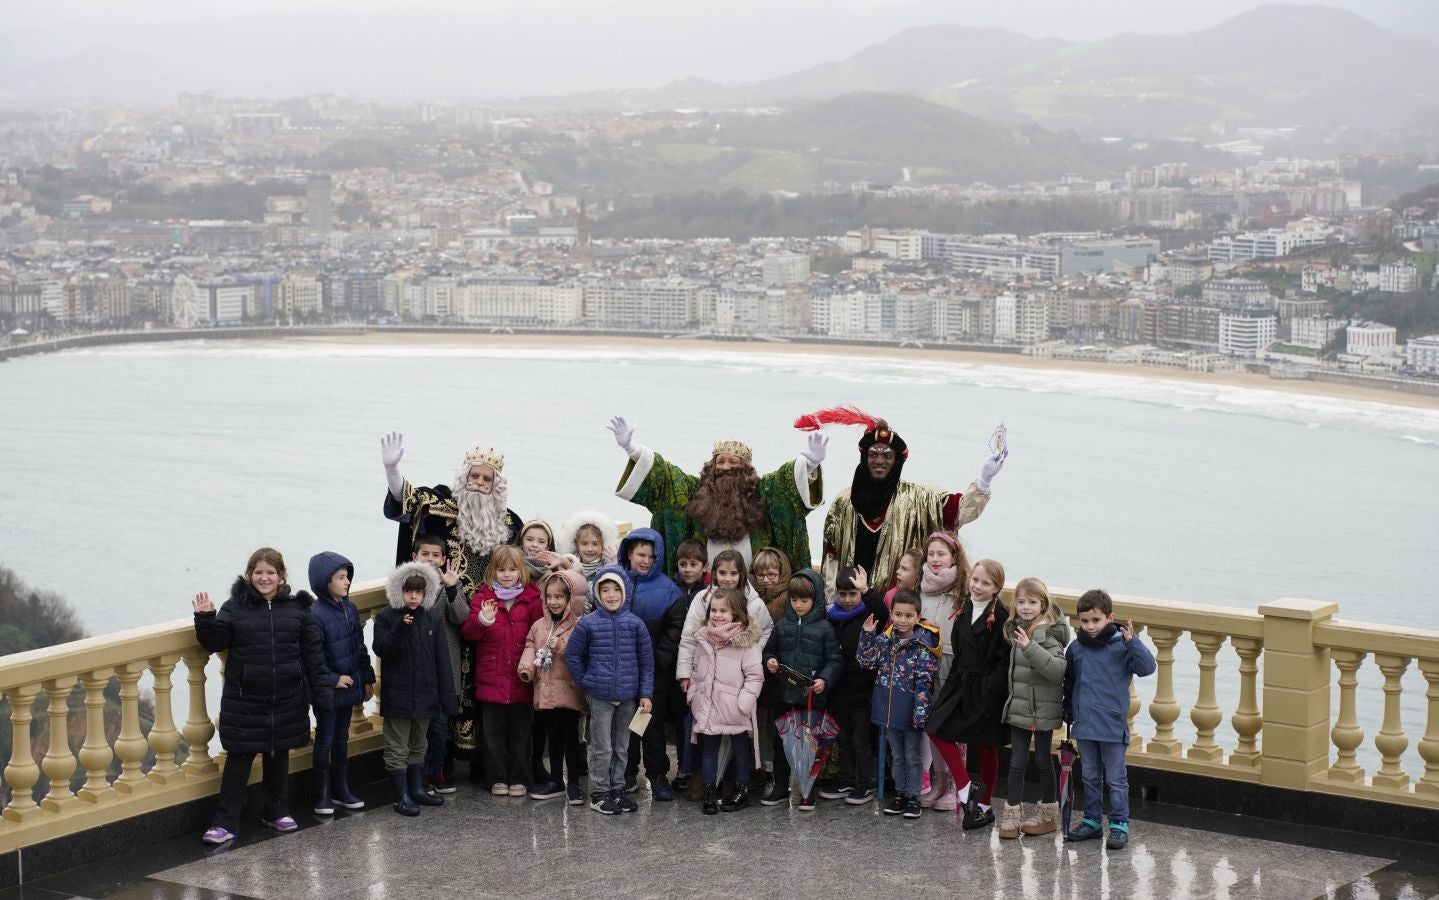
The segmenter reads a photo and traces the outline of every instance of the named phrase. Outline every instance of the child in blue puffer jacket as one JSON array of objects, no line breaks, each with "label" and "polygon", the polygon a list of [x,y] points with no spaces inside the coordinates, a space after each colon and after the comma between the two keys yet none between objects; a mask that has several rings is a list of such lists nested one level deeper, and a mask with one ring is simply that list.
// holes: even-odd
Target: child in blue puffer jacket
[{"label": "child in blue puffer jacket", "polygon": [[877,670],[871,708],[871,721],[883,729],[893,758],[892,770],[897,794],[884,809],[885,814],[914,819],[921,815],[921,750],[934,681],[939,665],[940,636],[938,627],[920,618],[921,600],[917,593],[906,589],[896,593],[890,613],[890,627],[880,636],[874,615],[868,616],[863,624],[857,660],[864,668]]},{"label": "child in blue puffer jacket", "polygon": [[353,708],[369,699],[376,677],[364,642],[363,627],[356,606],[347,598],[355,569],[350,560],[335,552],[323,552],[311,557],[308,568],[309,580],[314,596],[310,611],[323,632],[326,667],[334,678],[334,704],[330,710],[314,709],[316,723],[313,751],[313,767],[317,784],[314,812],[322,816],[333,816],[335,804],[351,810],[364,808],[364,804],[349,788],[347,779],[349,730]]},{"label": "child in blue puffer jacket", "polygon": [[628,609],[632,588],[626,570],[613,565],[602,568],[593,581],[596,608],[578,620],[564,652],[574,682],[585,692],[589,710],[589,771],[591,782],[591,808],[607,816],[637,810],[637,805],[621,793],[628,756],[629,726],[636,712],[651,712],[654,683],[654,657],[648,627]]}]

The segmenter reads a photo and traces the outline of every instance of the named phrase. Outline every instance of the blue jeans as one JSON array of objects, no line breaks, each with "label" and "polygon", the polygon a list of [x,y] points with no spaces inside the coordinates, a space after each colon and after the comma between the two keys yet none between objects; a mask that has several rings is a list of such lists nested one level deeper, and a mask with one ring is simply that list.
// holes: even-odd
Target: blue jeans
[{"label": "blue jeans", "polygon": [[885,729],[889,749],[892,756],[891,767],[897,793],[907,795],[917,795],[921,792],[922,772],[922,743],[927,739],[924,732],[911,729],[890,728]]},{"label": "blue jeans", "polygon": [[605,792],[622,789],[627,764],[630,732],[629,727],[637,708],[637,700],[632,698],[615,704],[589,693],[587,697],[590,711],[588,736],[589,772],[592,792]]},{"label": "blue jeans", "polygon": [[424,764],[424,772],[428,778],[436,776],[445,768],[447,755],[449,732],[449,718],[442,714],[430,719],[427,735],[427,749]]},{"label": "blue jeans", "polygon": [[1129,819],[1129,790],[1127,777],[1126,756],[1127,745],[1121,742],[1103,742],[1087,740],[1078,740],[1084,787],[1084,816],[1098,822],[1103,822],[1105,784],[1107,780],[1110,811],[1109,820],[1111,824],[1127,823]]},{"label": "blue jeans", "polygon": [[[729,735],[732,755],[728,771],[733,773],[734,783],[741,786],[748,786],[753,763],[752,757],[751,738],[748,733]],[[702,783],[707,786],[716,784],[718,773],[718,757],[721,743],[725,735],[700,734],[701,767]]]},{"label": "blue jeans", "polygon": [[347,764],[349,732],[353,706],[338,706],[328,711],[315,707],[316,726],[312,756],[312,766],[317,769],[328,769],[333,764]]}]

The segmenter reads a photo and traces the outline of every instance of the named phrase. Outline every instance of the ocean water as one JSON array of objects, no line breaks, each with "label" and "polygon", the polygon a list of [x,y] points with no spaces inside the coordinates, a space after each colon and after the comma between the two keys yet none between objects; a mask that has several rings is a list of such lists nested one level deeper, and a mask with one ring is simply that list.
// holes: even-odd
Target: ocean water
[{"label": "ocean water", "polygon": [[[697,469],[717,439],[746,440],[763,472],[798,454],[806,438],[790,426],[798,414],[846,402],[887,418],[910,446],[907,479],[961,489],[977,475],[989,433],[1003,420],[1012,451],[984,516],[961,532],[971,556],[1003,561],[1011,580],[1034,574],[1052,585],[1249,608],[1286,595],[1337,601],[1343,618],[1382,623],[1425,623],[1435,595],[1439,525],[1439,411],[1226,386],[1151,380],[1130,375],[1011,368],[996,364],[740,351],[449,345],[200,341],[69,351],[0,365],[0,564],[69,598],[93,633],[184,617],[196,590],[224,595],[252,548],[280,547],[299,586],[310,554],[331,548],[355,560],[359,581],[382,577],[392,562],[395,528],[380,515],[385,485],[378,438],[391,429],[405,433],[403,471],[414,483],[449,483],[465,450],[481,444],[504,452],[512,509],[557,524],[575,509],[594,507],[637,523],[647,514],[612,494],[625,460],[604,426],[612,415],[626,415],[642,441],[689,470]],[[858,429],[832,429],[824,473],[827,498],[849,483],[857,460]],[[1422,679],[1406,679],[1406,726],[1418,735]],[[1182,700],[1191,686],[1188,640],[1180,645]],[[823,510],[809,520],[817,549]],[[1233,670],[1233,651],[1225,647],[1221,672]],[[1232,711],[1228,681],[1220,704]]]}]

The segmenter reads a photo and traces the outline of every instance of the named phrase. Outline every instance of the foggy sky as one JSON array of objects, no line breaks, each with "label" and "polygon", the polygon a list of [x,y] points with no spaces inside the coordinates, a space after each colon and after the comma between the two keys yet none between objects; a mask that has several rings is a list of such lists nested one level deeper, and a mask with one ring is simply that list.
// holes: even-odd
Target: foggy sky
[{"label": "foggy sky", "polygon": [[[43,93],[54,74],[63,72],[56,91],[90,83],[151,93],[210,90],[232,95],[287,96],[326,91],[364,96],[478,98],[657,86],[692,75],[731,85],[757,81],[845,57],[910,27],[939,23],[1006,28],[1029,36],[1090,40],[1121,33],[1177,32],[1207,27],[1260,4],[1257,0],[985,0],[728,0],[716,4],[687,0],[422,0],[418,8],[390,0],[128,0],[8,0],[0,33],[0,102],[8,80],[14,93]],[[1332,5],[1350,10],[1399,33],[1439,40],[1439,0],[1336,0]]]}]

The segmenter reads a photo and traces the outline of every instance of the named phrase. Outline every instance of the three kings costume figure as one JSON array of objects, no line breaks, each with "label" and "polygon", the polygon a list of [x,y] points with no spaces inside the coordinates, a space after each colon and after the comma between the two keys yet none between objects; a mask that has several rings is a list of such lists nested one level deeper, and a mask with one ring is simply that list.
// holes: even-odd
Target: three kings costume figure
[{"label": "three kings costume figure", "polygon": [[901,480],[908,452],[906,443],[885,421],[848,406],[823,410],[797,419],[794,427],[811,432],[827,424],[863,425],[866,429],[859,442],[860,459],[850,488],[840,492],[832,502],[823,526],[823,574],[831,591],[840,568],[859,565],[867,571],[870,584],[879,587],[889,585],[901,555],[909,548],[922,547],[927,536],[935,532],[957,533],[958,529],[979,517],[990,499],[990,480],[1001,470],[1008,448],[1000,445],[985,463],[977,480],[961,493]]},{"label": "three kings costume figure", "polygon": [[647,508],[652,514],[650,525],[664,537],[666,557],[663,564],[667,574],[676,572],[676,552],[681,541],[693,538],[705,544],[711,561],[720,550],[737,549],[748,565],[757,551],[770,545],[786,553],[794,570],[810,567],[810,541],[805,518],[823,502],[822,468],[827,440],[812,434],[804,452],[767,475],[759,476],[752,463],[752,449],[737,441],[720,441],[698,476],[688,474],[651,449],[633,442],[634,431],[622,417],[615,417],[608,426],[629,459],[616,490],[617,496]]},{"label": "three kings costume figure", "polygon": [[[384,517],[399,523],[396,564],[412,560],[414,540],[423,534],[438,537],[445,543],[447,559],[460,573],[453,608],[467,616],[469,601],[481,583],[495,549],[504,544],[518,544],[522,519],[507,507],[507,481],[503,475],[504,457],[495,450],[477,448],[467,453],[451,484],[417,488],[401,475],[398,467],[403,455],[403,436],[393,432],[380,440],[388,487],[384,503]],[[459,714],[451,720],[451,739],[456,750],[475,751],[481,746],[474,690],[474,644],[458,639],[458,624],[448,610],[444,615],[452,660],[458,660],[460,680]]]}]

